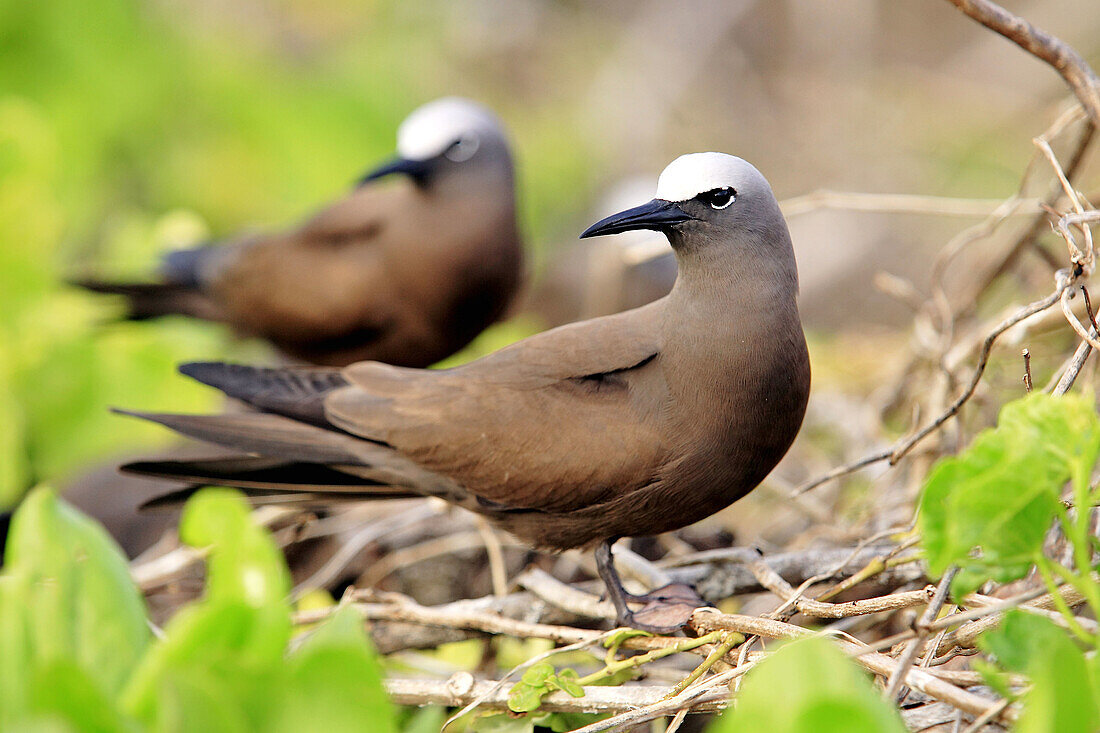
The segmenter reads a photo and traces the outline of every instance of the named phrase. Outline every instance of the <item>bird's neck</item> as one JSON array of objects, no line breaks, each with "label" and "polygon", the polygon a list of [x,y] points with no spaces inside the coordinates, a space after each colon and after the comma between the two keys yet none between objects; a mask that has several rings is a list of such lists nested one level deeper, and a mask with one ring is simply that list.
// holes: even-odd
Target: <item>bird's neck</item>
[{"label": "bird's neck", "polygon": [[449,175],[440,175],[431,182],[430,191],[434,196],[455,200],[482,201],[491,206],[514,206],[515,176],[509,161],[490,161],[485,163],[477,171],[456,171]]},{"label": "bird's neck", "polygon": [[749,321],[793,313],[796,321],[798,285],[796,268],[792,252],[746,252],[744,256],[730,258],[729,253],[707,249],[696,251],[677,249],[679,270],[676,282],[669,297],[676,305],[670,312],[679,312],[696,321],[701,319],[718,329],[727,324],[742,329]]}]

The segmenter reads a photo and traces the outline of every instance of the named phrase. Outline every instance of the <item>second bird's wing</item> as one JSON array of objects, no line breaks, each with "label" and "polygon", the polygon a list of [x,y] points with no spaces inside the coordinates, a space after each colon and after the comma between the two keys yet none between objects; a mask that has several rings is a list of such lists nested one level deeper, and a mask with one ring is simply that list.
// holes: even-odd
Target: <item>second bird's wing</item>
[{"label": "second bird's wing", "polygon": [[345,364],[351,360],[340,357],[328,358],[379,339],[401,318],[401,299],[388,274],[386,256],[377,240],[385,231],[386,211],[392,204],[388,190],[360,190],[326,208],[297,229],[248,241],[224,258],[205,288],[225,313],[225,319],[244,332],[268,338],[285,351],[300,358],[320,363]]}]

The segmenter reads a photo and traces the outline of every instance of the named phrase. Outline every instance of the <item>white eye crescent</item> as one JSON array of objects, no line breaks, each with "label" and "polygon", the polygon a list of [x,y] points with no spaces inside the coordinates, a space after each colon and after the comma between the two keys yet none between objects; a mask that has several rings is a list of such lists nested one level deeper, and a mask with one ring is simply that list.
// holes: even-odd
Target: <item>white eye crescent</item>
[{"label": "white eye crescent", "polygon": [[736,191],[731,187],[720,187],[698,194],[697,198],[701,201],[710,205],[712,209],[719,210],[724,209],[733,203],[736,199]]},{"label": "white eye crescent", "polygon": [[453,162],[463,162],[470,159],[477,151],[480,145],[480,141],[476,135],[471,133],[463,135],[454,141],[444,152],[444,156]]}]

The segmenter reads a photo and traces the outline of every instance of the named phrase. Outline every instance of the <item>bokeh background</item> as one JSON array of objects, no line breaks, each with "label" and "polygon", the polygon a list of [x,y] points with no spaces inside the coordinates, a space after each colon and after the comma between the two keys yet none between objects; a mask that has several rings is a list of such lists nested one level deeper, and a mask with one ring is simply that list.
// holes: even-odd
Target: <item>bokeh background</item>
[{"label": "bokeh background", "polygon": [[[175,375],[177,361],[216,358],[264,360],[263,347],[233,340],[218,326],[174,320],[140,324],[116,322],[120,306],[68,287],[65,280],[89,273],[120,278],[149,274],[163,250],[249,229],[290,225],[346,189],[357,176],[392,152],[396,124],[416,106],[440,95],[463,94],[493,106],[512,132],[519,166],[524,228],[531,253],[531,286],[514,319],[480,339],[463,359],[555,322],[587,313],[598,261],[575,236],[609,206],[601,203],[623,180],[644,181],[626,206],[644,201],[663,165],[682,152],[715,149],[742,155],[765,172],[781,200],[823,189],[994,198],[1011,195],[1033,150],[1031,143],[1066,103],[1066,90],[1053,71],[938,0],[698,0],[693,2],[536,0],[269,0],[1,0],[0,5],[0,507],[10,507],[30,487],[43,482],[64,485],[89,467],[169,440],[154,427],[108,414],[108,405],[186,411],[214,407],[216,395]],[[832,413],[831,430],[866,417],[858,408],[894,365],[890,357],[909,338],[907,308],[872,287],[875,272],[892,271],[925,288],[931,257],[972,218],[819,210],[790,216],[803,282],[802,308],[813,346],[816,414]],[[1075,46],[1095,66],[1100,65],[1100,5],[1093,0],[1041,0],[1005,4]],[[822,466],[838,456],[811,421],[809,435]],[[1100,185],[1094,164],[1081,181],[1086,193]],[[791,481],[811,469],[786,468]]]}]

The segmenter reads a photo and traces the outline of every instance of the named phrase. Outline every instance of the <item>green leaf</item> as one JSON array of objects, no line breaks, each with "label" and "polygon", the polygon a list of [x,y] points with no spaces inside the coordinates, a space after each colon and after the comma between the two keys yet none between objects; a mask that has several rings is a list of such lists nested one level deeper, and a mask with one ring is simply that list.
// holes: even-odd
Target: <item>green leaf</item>
[{"label": "green leaf", "polygon": [[211,600],[239,600],[256,607],[277,605],[282,607],[290,590],[290,579],[284,558],[266,531],[253,522],[248,505],[238,492],[226,489],[211,488],[198,492],[186,505],[180,524],[180,536],[186,542],[196,547],[214,547],[207,562],[207,598]]},{"label": "green leaf", "polygon": [[304,730],[359,731],[366,733],[391,733],[396,731],[395,711],[385,693],[379,664],[363,628],[362,618],[353,608],[344,607],[314,633],[289,659],[287,686],[274,709],[267,730],[295,733]]},{"label": "green leaf", "polygon": [[217,600],[198,603],[181,610],[165,628],[165,638],[154,645],[136,670],[122,697],[123,709],[148,725],[167,730],[175,729],[171,721],[194,712],[186,709],[176,710],[175,701],[205,696],[211,697],[210,705],[227,706],[240,711],[226,720],[238,718],[255,722],[264,720],[283,667],[283,653],[290,634],[288,611],[281,607],[256,608],[240,601]]},{"label": "green leaf", "polygon": [[540,685],[545,683],[548,679],[554,675],[554,668],[549,662],[539,662],[526,669],[522,676],[522,681],[531,685]]},{"label": "green leaf", "polygon": [[1046,618],[1014,609],[1007,614],[999,627],[979,637],[979,647],[997,656],[999,663],[1012,670],[1026,672],[1031,679],[1032,687],[1023,698],[1024,710],[1016,730],[1020,733],[1090,733],[1100,728],[1100,702],[1097,698],[1097,663],[1087,661],[1083,653],[1058,626]]},{"label": "green leaf", "polygon": [[0,423],[3,427],[0,431],[0,511],[13,507],[23,495],[30,474],[25,445],[23,417],[7,379],[6,359],[0,351]]},{"label": "green leaf", "polygon": [[265,721],[285,671],[283,656],[291,631],[288,602],[289,576],[281,554],[265,531],[254,524],[245,501],[235,492],[223,489],[210,489],[199,492],[187,503],[181,522],[181,537],[193,545],[211,548],[207,563],[207,592],[203,600],[179,612],[165,628],[165,638],[153,646],[133,675],[122,699],[125,709],[147,724],[169,729],[198,711],[175,707],[172,701],[210,697],[209,707],[232,707],[235,713],[226,718],[226,730],[233,730],[238,718],[254,729]]},{"label": "green leaf", "polygon": [[1072,475],[1088,474],[1100,451],[1100,422],[1091,397],[1079,395],[1055,397],[1037,393],[1004,405],[996,428],[981,432],[961,455],[942,459],[930,473],[924,487],[917,518],[931,574],[940,575],[952,564],[962,568],[952,588],[957,596],[972,591],[988,579],[1005,582],[1025,576],[1041,549],[1043,538],[1059,508],[1060,489]]},{"label": "green leaf", "polygon": [[[190,673],[179,670],[167,670],[159,681],[159,694],[154,717],[147,725],[148,730],[177,731],[181,733],[248,733],[258,729],[256,725],[251,725],[241,704],[240,696],[235,688],[217,677],[200,673]],[[270,693],[275,694],[278,690],[272,689]]]},{"label": "green leaf", "polygon": [[515,685],[509,693],[508,706],[511,711],[518,713],[528,712],[538,709],[544,696],[549,693],[548,687],[543,684],[537,685],[521,681]]},{"label": "green leaf", "polygon": [[1063,636],[1064,643],[1045,651],[1028,665],[1033,688],[1023,697],[1024,710],[1016,730],[1019,733],[1092,733],[1100,727],[1100,713],[1084,655]]},{"label": "green leaf", "polygon": [[709,733],[741,733],[745,731],[765,731],[769,733],[818,733],[822,731],[843,731],[847,733],[903,733],[905,729],[895,710],[882,700],[865,675],[848,658],[825,639],[815,637],[786,644],[747,675],[735,708],[724,712],[708,729]]},{"label": "green leaf", "polygon": [[69,660],[59,660],[35,670],[31,684],[30,710],[39,715],[62,719],[71,724],[74,729],[87,732],[108,733],[123,732],[131,729],[118,712],[113,701],[106,697],[98,684],[82,669]]},{"label": "green leaf", "polygon": [[1004,668],[1014,672],[1027,673],[1031,661],[1042,655],[1047,650],[1068,644],[1072,646],[1067,637],[1066,632],[1045,618],[1016,609],[1008,611],[998,626],[978,637],[977,643],[980,649],[993,655]]},{"label": "green leaf", "polygon": [[0,582],[0,701],[0,710],[26,693],[21,678],[58,662],[75,665],[90,674],[101,694],[111,697],[118,693],[150,640],[143,599],[130,579],[127,562],[120,549],[100,526],[57,498],[51,490],[40,487],[29,494],[14,515],[6,553],[5,575]]},{"label": "green leaf", "polygon": [[547,681],[549,685],[565,692],[571,696],[577,698],[584,697],[584,692],[583,687],[578,683],[579,677],[578,673],[569,667],[561,670],[558,674],[550,677]]}]

